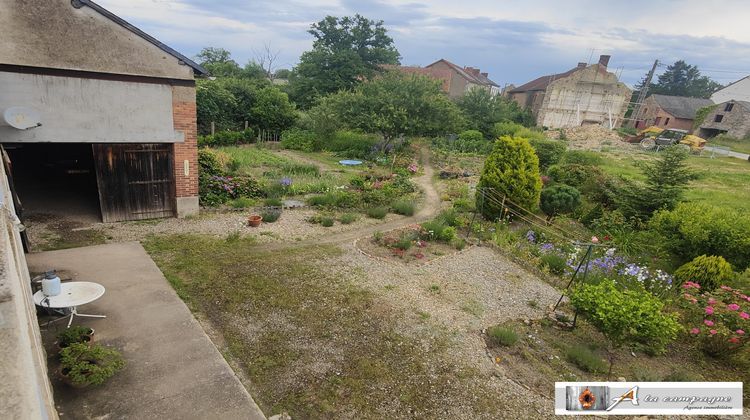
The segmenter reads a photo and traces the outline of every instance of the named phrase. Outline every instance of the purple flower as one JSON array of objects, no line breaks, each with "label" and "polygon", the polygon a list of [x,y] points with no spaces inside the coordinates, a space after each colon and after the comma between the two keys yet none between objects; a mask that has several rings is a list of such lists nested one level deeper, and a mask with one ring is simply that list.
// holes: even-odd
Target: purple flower
[{"label": "purple flower", "polygon": [[540,246],[541,251],[545,253],[548,253],[555,250],[554,245],[551,243],[545,243]]},{"label": "purple flower", "polygon": [[536,235],[533,230],[529,230],[526,234],[526,238],[529,242],[534,243],[536,242]]},{"label": "purple flower", "polygon": [[288,177],[283,177],[279,182],[282,186],[287,187],[291,185],[292,185],[292,179]]}]

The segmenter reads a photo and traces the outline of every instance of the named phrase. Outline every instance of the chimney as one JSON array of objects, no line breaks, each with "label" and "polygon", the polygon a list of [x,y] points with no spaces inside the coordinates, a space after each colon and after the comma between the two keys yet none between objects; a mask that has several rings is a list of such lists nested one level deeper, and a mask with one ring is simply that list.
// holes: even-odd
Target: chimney
[{"label": "chimney", "polygon": [[579,62],[577,66],[577,68],[583,68],[587,66],[587,63],[585,62]]},{"label": "chimney", "polygon": [[609,55],[600,55],[599,62],[598,64],[605,70],[606,70],[611,56]]},{"label": "chimney", "polygon": [[485,77],[488,77],[488,72],[482,72],[481,75]]}]

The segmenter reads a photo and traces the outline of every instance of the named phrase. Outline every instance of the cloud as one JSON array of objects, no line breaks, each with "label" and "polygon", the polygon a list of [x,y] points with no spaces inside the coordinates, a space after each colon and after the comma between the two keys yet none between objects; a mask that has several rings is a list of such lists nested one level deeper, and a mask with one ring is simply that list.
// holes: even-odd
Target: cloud
[{"label": "cloud", "polygon": [[479,67],[500,84],[511,83],[520,84],[544,74],[566,71],[580,61],[597,61],[599,54],[611,54],[610,69],[620,72],[623,81],[632,84],[641,79],[656,58],[668,64],[680,59],[699,66],[707,74],[723,84],[750,74],[750,29],[744,3],[738,0],[718,2],[665,0],[661,1],[641,0],[619,3],[584,0],[566,1],[564,7],[556,0],[514,1],[474,0],[469,4],[452,0],[257,0],[250,3],[242,0],[98,0],[102,5],[186,55],[193,56],[204,46],[222,47],[231,51],[239,63],[252,59],[265,43],[280,51],[279,64],[283,67],[293,67],[302,52],[311,48],[313,38],[306,32],[311,24],[329,14],[339,16],[359,13],[371,19],[384,21],[400,52],[404,64],[426,65],[440,58],[446,58],[458,64]]}]

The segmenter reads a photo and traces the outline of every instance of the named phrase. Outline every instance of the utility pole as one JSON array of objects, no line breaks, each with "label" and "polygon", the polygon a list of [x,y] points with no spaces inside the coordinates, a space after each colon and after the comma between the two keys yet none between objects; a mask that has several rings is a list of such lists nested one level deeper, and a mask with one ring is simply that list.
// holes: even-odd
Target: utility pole
[{"label": "utility pole", "polygon": [[644,102],[648,92],[649,87],[659,62],[656,59],[644,82],[644,84],[640,90],[638,98],[636,102],[636,106],[633,113],[629,124],[632,129],[636,127],[637,122],[641,116],[642,106]]}]

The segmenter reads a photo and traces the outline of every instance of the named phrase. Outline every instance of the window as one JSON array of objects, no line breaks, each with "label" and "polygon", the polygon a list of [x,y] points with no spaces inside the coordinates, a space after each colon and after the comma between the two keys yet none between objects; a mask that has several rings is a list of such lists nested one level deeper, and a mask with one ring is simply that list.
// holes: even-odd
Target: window
[{"label": "window", "polygon": [[723,115],[719,114],[717,114],[714,119],[714,122],[722,122],[723,118]]},{"label": "window", "polygon": [[724,108],[725,113],[726,112],[728,112],[732,111],[734,103],[727,103]]},{"label": "window", "polygon": [[658,126],[661,122],[662,117],[657,117],[655,120],[655,121],[654,125]]},{"label": "window", "polygon": [[668,125],[669,121],[670,121],[670,117],[667,117],[664,124],[665,126]]}]

